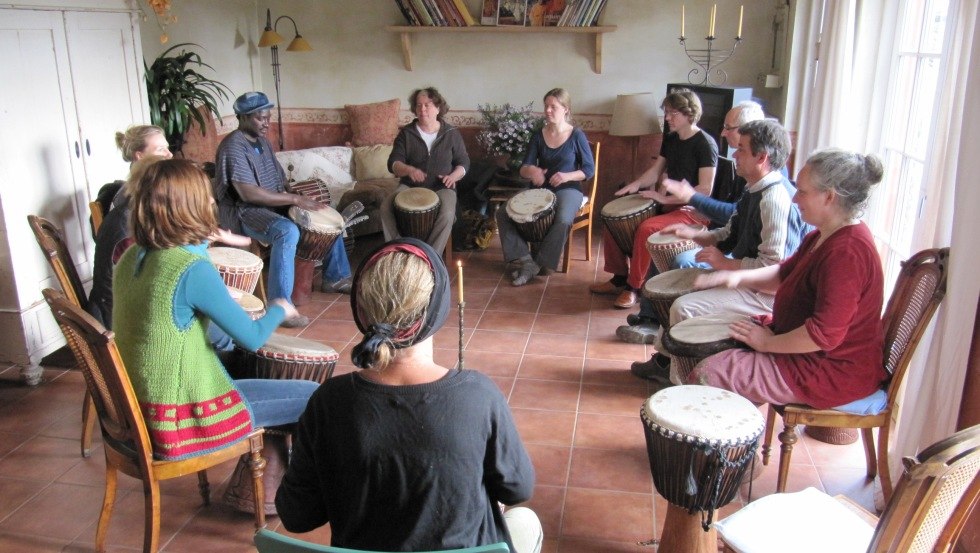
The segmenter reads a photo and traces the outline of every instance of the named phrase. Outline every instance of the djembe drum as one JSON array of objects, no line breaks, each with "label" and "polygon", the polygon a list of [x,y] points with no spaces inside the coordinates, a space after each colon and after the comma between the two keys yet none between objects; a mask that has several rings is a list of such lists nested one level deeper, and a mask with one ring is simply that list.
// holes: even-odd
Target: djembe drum
[{"label": "djembe drum", "polygon": [[414,238],[424,241],[428,240],[437,220],[441,203],[437,194],[428,188],[416,187],[401,191],[395,197],[393,203],[393,210],[398,231],[402,236]]},{"label": "djembe drum", "polygon": [[306,180],[306,181],[287,183],[286,188],[290,193],[303,195],[310,198],[319,203],[326,205],[331,205],[331,195],[325,182],[319,179]]},{"label": "djembe drum", "polygon": [[[675,257],[680,253],[700,247],[697,243],[689,239],[684,239],[672,234],[665,234],[658,232],[650,235],[647,240],[646,247],[651,257],[651,259],[658,272],[663,273],[671,270]],[[699,226],[689,225],[690,228],[699,231],[705,230],[705,226]]]},{"label": "djembe drum", "polygon": [[242,290],[250,294],[254,293],[260,277],[263,266],[261,258],[246,250],[229,247],[212,247],[207,250],[211,261],[227,286]]},{"label": "djembe drum", "polygon": [[717,553],[717,535],[710,525],[715,511],[731,502],[737,492],[745,472],[756,451],[765,423],[758,409],[748,400],[729,391],[713,387],[684,385],[666,388],[651,396],[644,404],[641,410],[652,478],[657,490],[669,503],[658,549],[661,553]]},{"label": "djembe drum", "polygon": [[684,295],[695,291],[694,282],[698,276],[712,272],[706,269],[694,268],[686,268],[667,271],[654,276],[647,280],[642,290],[642,295],[651,302],[654,314],[663,329],[669,328],[670,322],[670,307],[676,299]]},{"label": "djembe drum", "polygon": [[[327,345],[301,338],[274,333],[264,345],[254,352],[244,351],[244,362],[234,376],[238,378],[289,379],[301,379],[322,383],[331,376],[339,356],[335,350]],[[276,515],[275,496],[288,463],[293,425],[287,425],[282,427],[266,428],[262,455],[267,461],[263,479],[265,494],[265,515]],[[254,509],[253,493],[251,485],[251,475],[246,458],[241,457],[224,495],[224,502],[241,511],[252,513]]]},{"label": "djembe drum", "polygon": [[294,379],[309,380],[322,383],[332,375],[339,355],[333,348],[327,345],[307,339],[274,333],[265,344],[254,352],[244,351],[243,378],[280,379]]},{"label": "djembe drum", "polygon": [[265,307],[261,299],[254,295],[243,290],[230,286],[226,286],[230,296],[254,321],[265,314]]},{"label": "djembe drum", "polygon": [[684,320],[662,333],[661,339],[664,350],[671,358],[671,381],[678,385],[684,383],[698,362],[716,353],[738,347],[744,347],[744,344],[730,337],[729,326],[736,321],[748,319],[746,315],[727,313],[700,316]]},{"label": "djembe drum", "polygon": [[632,194],[615,199],[605,204],[601,211],[601,218],[606,228],[618,246],[622,253],[628,257],[632,255],[634,237],[637,229],[642,222],[655,214],[656,204],[653,200],[644,197],[638,194]]},{"label": "djembe drum", "polygon": [[343,233],[344,224],[343,217],[333,208],[326,206],[316,211],[306,210],[294,205],[289,210],[289,217],[299,227],[300,237],[297,245],[293,294],[292,301],[296,306],[304,305],[311,300],[313,275],[316,263],[322,260],[324,256]]},{"label": "djembe drum", "polygon": [[533,188],[519,193],[509,199],[506,205],[506,213],[513,222],[519,235],[527,242],[541,242],[544,238],[554,221],[557,198],[553,192],[544,188]]}]

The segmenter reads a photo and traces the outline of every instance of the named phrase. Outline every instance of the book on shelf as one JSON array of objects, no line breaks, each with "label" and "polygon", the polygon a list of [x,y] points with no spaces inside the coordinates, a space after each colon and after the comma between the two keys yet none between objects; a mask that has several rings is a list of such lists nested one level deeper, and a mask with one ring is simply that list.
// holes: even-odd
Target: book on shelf
[{"label": "book on shelf", "polygon": [[476,22],[472,16],[463,0],[452,0],[456,8],[463,20],[466,26],[472,26],[476,25]]},{"label": "book on shelf", "polygon": [[433,26],[435,25],[424,4],[424,0],[408,0],[414,12],[420,20],[422,25],[427,26]]},{"label": "book on shelf", "polygon": [[500,0],[500,4],[498,14],[498,20],[497,24],[503,26],[524,26],[526,18],[527,0]]},{"label": "book on shelf", "polygon": [[483,4],[480,21],[481,25],[489,26],[493,26],[497,25],[498,12],[499,4],[499,0],[483,0]]},{"label": "book on shelf", "polygon": [[446,26],[459,26],[462,24],[457,21],[454,11],[454,6],[451,6],[451,0],[435,0],[434,4],[441,18],[446,22]]},{"label": "book on shelf", "polygon": [[420,23],[416,20],[414,15],[410,9],[406,4],[407,0],[395,0],[395,2],[400,11],[409,25],[419,25]]},{"label": "book on shelf", "polygon": [[568,4],[558,19],[557,26],[592,26],[596,25],[605,6],[607,0],[568,0]]}]

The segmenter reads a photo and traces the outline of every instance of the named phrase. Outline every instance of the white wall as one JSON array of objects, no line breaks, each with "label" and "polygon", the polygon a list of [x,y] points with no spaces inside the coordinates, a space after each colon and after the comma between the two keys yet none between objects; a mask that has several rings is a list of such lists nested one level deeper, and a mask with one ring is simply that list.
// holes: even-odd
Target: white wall
[{"label": "white wall", "polygon": [[[398,34],[385,31],[384,25],[405,23],[393,0],[222,0],[176,0],[172,8],[179,21],[168,27],[169,44],[161,45],[157,39],[160,33],[152,17],[142,25],[144,55],[150,61],[169,45],[182,42],[198,42],[203,59],[217,69],[213,77],[229,86],[236,95],[251,89],[262,89],[274,96],[270,51],[255,47],[265,22],[265,9],[271,7],[273,18],[290,14],[316,51],[307,53],[279,52],[282,65],[281,101],[285,108],[330,108],[397,97],[404,101],[414,87],[436,85],[455,109],[473,110],[481,103],[525,103],[533,100],[540,110],[542,93],[558,85],[572,92],[573,110],[580,113],[610,113],[617,93],[649,91],[662,95],[668,82],[687,82],[688,71],[694,67],[678,43],[681,3],[674,0],[609,0],[600,23],[619,26],[617,31],[604,36],[603,74],[592,72],[592,36],[528,34],[421,34],[413,38],[414,72],[404,70]],[[768,94],[757,82],[757,75],[770,72],[772,49],[771,24],[776,2],[730,1],[718,2],[717,42],[730,48],[736,29],[740,2],[745,3],[744,39],[731,60],[722,66],[729,72],[728,85],[755,87],[757,97]],[[684,0],[689,47],[703,47],[708,15],[713,1]],[[287,41],[292,40],[292,26],[284,19],[277,28]],[[478,17],[481,0],[466,0],[471,12]],[[221,109],[224,116],[231,113],[230,102]]]}]

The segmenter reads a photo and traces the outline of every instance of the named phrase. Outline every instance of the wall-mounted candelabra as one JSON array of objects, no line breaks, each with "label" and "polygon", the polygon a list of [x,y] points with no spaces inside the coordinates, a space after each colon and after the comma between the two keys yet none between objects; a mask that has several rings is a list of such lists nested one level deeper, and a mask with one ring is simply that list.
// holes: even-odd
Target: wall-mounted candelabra
[{"label": "wall-mounted candelabra", "polygon": [[[688,81],[695,85],[720,86],[726,83],[728,77],[727,72],[718,67],[731,58],[741,41],[744,7],[740,6],[738,29],[731,48],[727,50],[716,48],[714,43],[717,38],[715,34],[715,24],[717,8],[716,3],[712,8],[710,13],[708,34],[705,38],[707,44],[707,48],[689,48],[687,38],[685,34],[685,6],[682,4],[681,31],[679,41],[684,49],[685,53],[698,67],[693,68],[688,75]],[[714,70],[715,79],[711,78]]]}]

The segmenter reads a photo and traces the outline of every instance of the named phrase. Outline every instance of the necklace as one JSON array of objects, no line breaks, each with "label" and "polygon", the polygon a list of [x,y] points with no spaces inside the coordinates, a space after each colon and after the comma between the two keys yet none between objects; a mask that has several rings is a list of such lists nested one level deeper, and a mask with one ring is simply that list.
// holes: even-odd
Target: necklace
[{"label": "necklace", "polygon": [[839,230],[845,226],[849,226],[857,222],[853,219],[846,219],[840,223],[836,225],[828,232],[820,231],[821,232],[820,236],[814,246],[813,250],[815,250],[821,246],[827,239]]}]

